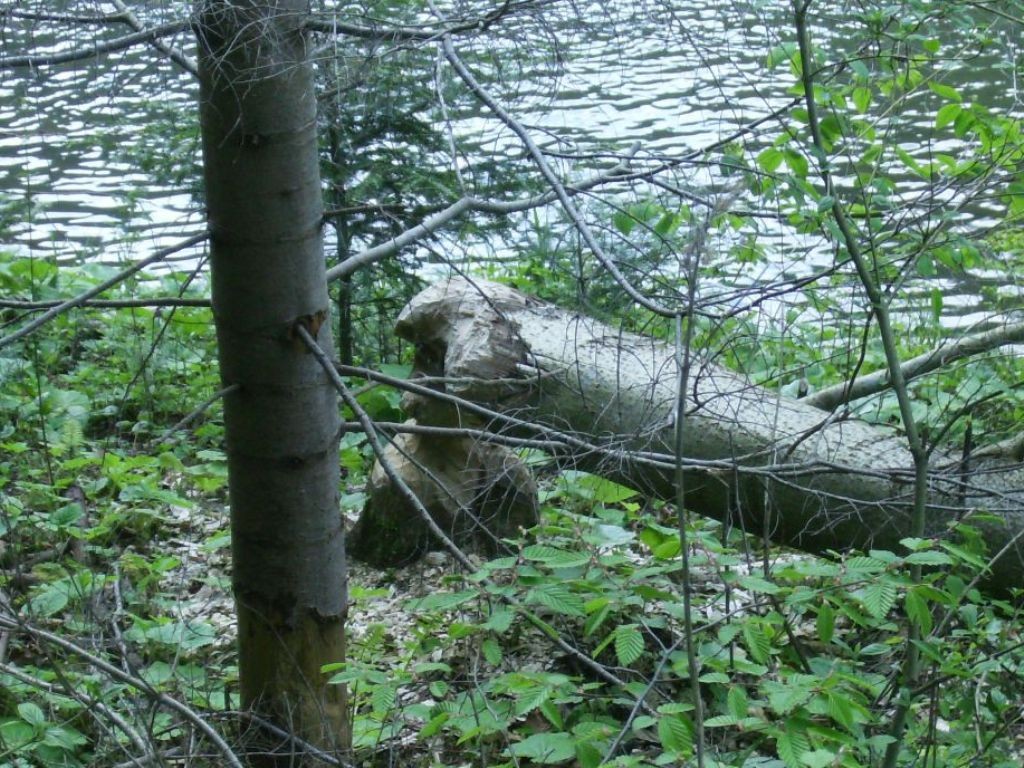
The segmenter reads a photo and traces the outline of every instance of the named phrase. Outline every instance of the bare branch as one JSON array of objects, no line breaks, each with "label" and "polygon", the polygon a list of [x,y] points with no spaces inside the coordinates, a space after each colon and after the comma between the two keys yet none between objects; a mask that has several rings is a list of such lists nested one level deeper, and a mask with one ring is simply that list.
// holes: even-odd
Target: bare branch
[{"label": "bare branch", "polygon": [[375,22],[368,25],[359,25],[341,21],[336,17],[325,19],[312,19],[306,22],[305,27],[311,31],[328,34],[337,34],[379,42],[422,42],[439,40],[442,36],[467,32],[473,33],[485,31],[501,19],[523,10],[534,10],[560,1],[558,0],[523,0],[519,3],[506,0],[494,10],[478,17],[455,21],[450,27],[436,28],[401,25],[389,25]]},{"label": "bare branch", "polygon": [[[96,299],[81,302],[75,305],[80,308],[111,309],[117,309],[165,307],[187,307],[208,308],[212,305],[209,299],[200,298],[154,297],[135,299]],[[46,300],[38,301],[11,299],[0,299],[0,309],[8,309],[19,310],[28,312],[46,310],[63,304],[65,300]]]},{"label": "bare branch", "polygon": [[56,317],[73,308],[80,306],[90,299],[116,285],[150,265],[160,261],[175,253],[205,241],[209,234],[204,232],[188,238],[174,245],[157,251],[107,280],[82,293],[55,306],[18,330],[0,339],[0,349],[30,334]]},{"label": "bare branch", "polygon": [[[955,361],[993,350],[1005,345],[1024,342],[1024,322],[972,335],[950,342],[901,363],[904,379],[908,381],[943,367]],[[829,387],[802,399],[807,404],[827,410],[831,410],[844,403],[873,395],[891,388],[892,384],[888,367],[859,377],[851,381]]]},{"label": "bare branch", "polygon": [[226,386],[217,392],[176,423],[166,430],[158,444],[166,444],[170,442],[176,432],[185,428],[193,421],[204,413],[210,407],[228,394],[240,388],[238,383]]},{"label": "bare branch", "polygon": [[490,109],[492,113],[518,137],[533,159],[541,174],[552,189],[565,212],[593,254],[616,282],[636,304],[659,316],[674,317],[680,314],[684,309],[667,307],[641,294],[622,273],[613,259],[606,254],[583,217],[572,201],[568,192],[522,124],[512,117],[476,79],[462,61],[455,50],[450,37],[446,35],[442,40],[444,55],[455,71],[474,95]]},{"label": "bare branch", "polygon": [[[424,239],[460,216],[470,211],[502,215],[525,211],[551,203],[559,198],[556,192],[550,191],[518,200],[504,201],[485,200],[471,196],[464,197],[429,217],[417,225],[387,241],[350,257],[326,272],[328,281],[343,278],[366,266],[377,262],[420,240]],[[637,143],[626,152],[621,162],[612,168],[578,184],[564,187],[565,193],[574,195],[616,179],[629,172],[630,160],[640,148]]]},{"label": "bare branch", "polygon": [[129,48],[139,44],[152,44],[162,38],[177,34],[190,29],[191,20],[185,19],[164,24],[103,42],[97,41],[90,47],[50,54],[41,54],[5,57],[0,55],[0,69],[12,69],[35,68],[86,60]]},{"label": "bare branch", "polygon": [[[150,42],[150,46],[166,56],[173,62],[197,79],[199,75],[197,62],[182,51],[167,44],[158,38]],[[143,32],[147,29],[122,0],[112,0],[119,13],[118,19],[138,32]]]}]

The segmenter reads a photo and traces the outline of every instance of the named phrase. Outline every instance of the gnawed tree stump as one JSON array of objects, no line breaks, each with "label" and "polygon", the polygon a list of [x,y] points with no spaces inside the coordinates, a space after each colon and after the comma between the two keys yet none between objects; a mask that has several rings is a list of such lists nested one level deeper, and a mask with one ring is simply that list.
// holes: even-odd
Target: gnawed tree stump
[{"label": "gnawed tree stump", "polygon": [[[398,320],[397,333],[416,345],[424,371],[447,377],[446,392],[569,436],[565,444],[582,467],[666,499],[675,499],[674,417],[678,396],[678,372],[672,349],[658,340],[627,333],[535,300],[500,284],[455,279],[426,288],[409,303]],[[685,397],[686,416],[682,452],[687,505],[695,511],[743,526],[751,533],[766,533],[776,542],[816,553],[859,547],[906,552],[899,541],[908,536],[913,485],[912,459],[903,436],[894,429],[843,418],[759,386],[697,355]],[[994,560],[989,585],[1001,590],[1024,587],[1024,471],[1014,460],[977,461],[966,467],[957,455],[935,451],[929,477],[928,536],[944,537],[954,523],[967,517],[980,531]],[[509,423],[495,423],[492,428],[509,430]]]},{"label": "gnawed tree stump", "polygon": [[[521,529],[534,526],[538,519],[537,488],[529,471],[516,455],[504,447],[467,438],[401,433],[386,449],[383,457],[415,494],[442,531],[459,546],[492,553],[498,550],[501,539],[518,535]],[[350,535],[350,551],[353,557],[378,567],[397,566],[411,561],[441,546],[420,513],[393,484],[378,460],[371,473],[365,504],[359,520]]]}]

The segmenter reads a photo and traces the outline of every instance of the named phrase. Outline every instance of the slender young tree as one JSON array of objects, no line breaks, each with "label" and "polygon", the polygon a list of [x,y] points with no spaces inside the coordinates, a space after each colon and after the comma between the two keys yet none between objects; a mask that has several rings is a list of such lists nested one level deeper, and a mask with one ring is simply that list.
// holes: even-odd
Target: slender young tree
[{"label": "slender young tree", "polygon": [[296,335],[300,324],[328,349],[331,345],[327,287],[321,235],[323,213],[316,130],[316,102],[304,23],[307,16],[307,0],[206,0],[198,9],[201,121],[212,265],[212,295],[224,384],[237,386],[225,399],[233,559],[233,582],[239,622],[239,662],[243,705],[274,717],[295,732],[321,746],[345,743],[344,689],[324,684],[321,666],[343,659],[346,604],[344,537],[338,506],[339,471],[337,447],[339,428],[336,394],[320,366]]}]

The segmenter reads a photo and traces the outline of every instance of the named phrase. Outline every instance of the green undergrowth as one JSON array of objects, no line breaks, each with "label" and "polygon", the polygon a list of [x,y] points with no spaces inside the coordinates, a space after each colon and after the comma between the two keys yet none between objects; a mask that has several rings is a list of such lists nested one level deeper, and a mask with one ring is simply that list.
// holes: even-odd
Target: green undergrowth
[{"label": "green undergrowth", "polygon": [[[923,668],[900,765],[1019,766],[1024,667],[1018,607],[980,592],[976,578],[988,555],[969,518],[945,540],[906,540],[899,552],[847,553],[826,559],[775,549],[695,516],[689,526],[694,637],[685,637],[679,539],[674,510],[593,475],[549,467],[543,454],[528,457],[541,471],[543,523],[467,574],[450,567],[416,565],[352,584],[350,657],[323,670],[332,683],[350,687],[356,764],[426,766],[652,766],[693,764],[696,724],[686,654],[690,641],[696,654],[709,765],[784,768],[877,765],[885,750],[909,624],[917,627]],[[119,765],[145,753],[200,766],[224,764],[192,720],[155,703],[156,694],[172,695],[241,749],[248,731],[230,713],[239,707],[229,580],[226,475],[219,402],[193,414],[219,387],[210,311],[192,308],[81,310],[65,314],[28,340],[0,351],[0,600],[25,626],[0,634],[0,766]],[[38,261],[0,260],[0,294],[41,300],[72,295],[106,277],[104,269],[69,270]],[[352,433],[342,440],[343,507],[358,509],[371,457],[365,439]],[[128,283],[107,298],[179,294],[190,275],[172,272]],[[379,387],[356,390],[371,416],[400,420],[398,394]],[[793,331],[793,362],[812,360],[812,344]],[[1013,409],[991,417],[1004,427],[1017,415]],[[923,582],[910,581],[913,564],[927,567]],[[182,431],[167,431],[190,413],[194,417]]]},{"label": "green undergrowth", "polygon": [[[506,765],[653,766],[692,764],[695,728],[686,654],[678,535],[666,508],[644,506],[635,492],[584,473],[564,472],[547,493],[542,525],[512,545],[512,553],[483,563],[474,574],[447,576],[445,588],[406,604],[414,623],[408,642],[383,659],[378,652],[387,626],[375,625],[352,647],[350,661],[331,669],[333,681],[348,683],[354,699],[356,747],[373,752],[415,736],[415,765]],[[718,523],[696,519],[690,531],[695,599],[693,613],[707,749],[715,766],[867,766],[877,764],[889,741],[888,728],[908,620],[918,627],[927,668],[907,743],[905,763],[927,758],[926,765],[1017,765],[1023,652],[1018,646],[1019,612],[1012,604],[984,597],[972,582],[985,557],[972,526],[960,525],[952,541],[905,540],[902,552],[874,551],[827,559],[761,548],[739,535],[726,536]],[[610,684],[595,666],[554,643],[555,634],[624,684]],[[931,573],[922,584],[909,580],[913,563],[929,566]],[[375,594],[357,594],[356,609]]]}]

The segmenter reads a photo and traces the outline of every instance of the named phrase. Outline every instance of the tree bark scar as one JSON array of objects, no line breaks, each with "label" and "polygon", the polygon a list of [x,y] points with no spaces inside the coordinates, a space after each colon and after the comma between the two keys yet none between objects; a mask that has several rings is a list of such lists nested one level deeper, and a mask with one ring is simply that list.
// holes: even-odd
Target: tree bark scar
[{"label": "tree bark scar", "polygon": [[317,339],[319,331],[328,318],[328,312],[325,308],[314,313],[300,316],[294,322],[289,331],[289,338],[296,344],[310,354],[310,352],[295,329],[299,326],[304,327],[313,339]]}]

